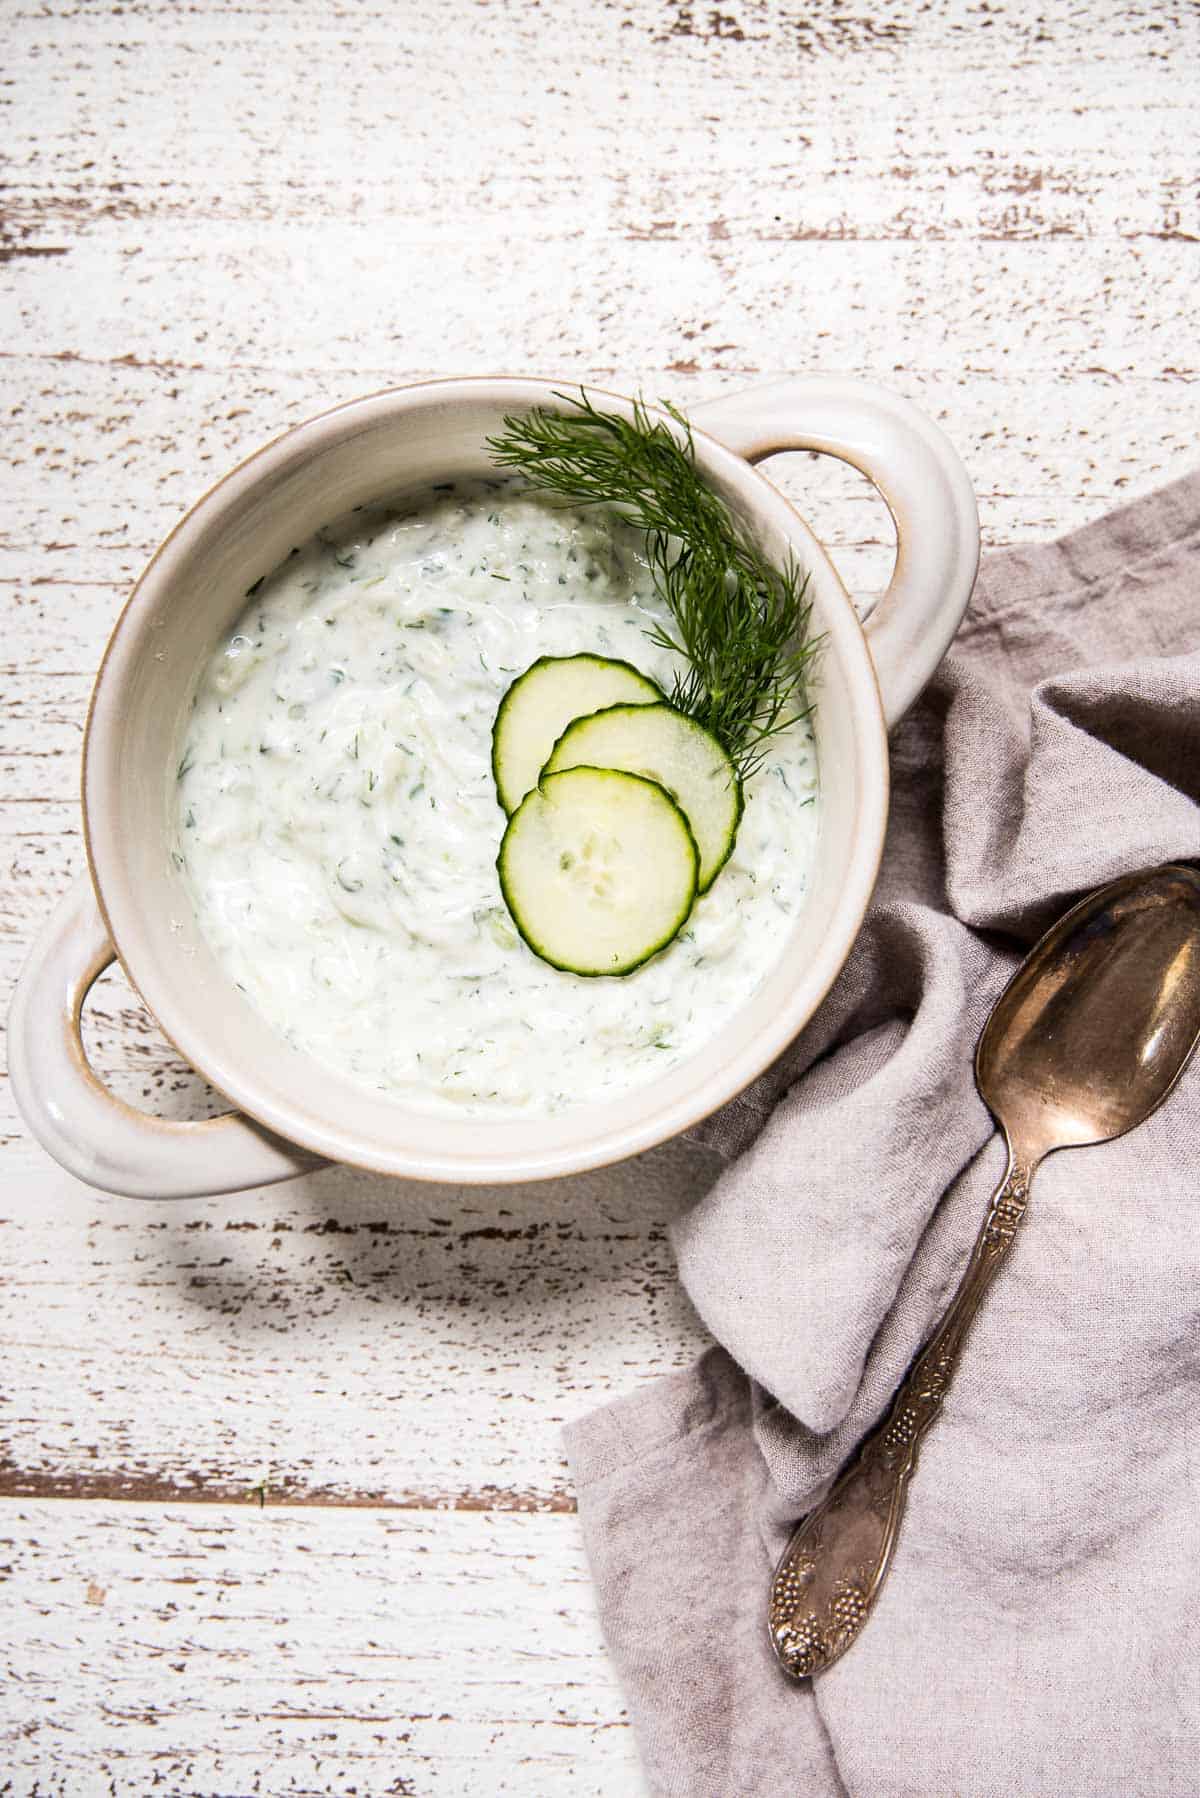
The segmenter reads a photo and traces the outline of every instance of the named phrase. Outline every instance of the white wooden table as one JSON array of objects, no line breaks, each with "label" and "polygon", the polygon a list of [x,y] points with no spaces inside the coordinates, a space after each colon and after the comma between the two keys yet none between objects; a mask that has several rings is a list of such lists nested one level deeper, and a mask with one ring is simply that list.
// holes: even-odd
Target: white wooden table
[{"label": "white wooden table", "polygon": [[[989,546],[1065,530],[1195,463],[1200,13],[1186,0],[979,3],[596,0],[197,0],[8,0],[0,146],[6,500],[1,521],[3,978],[12,982],[31,934],[82,864],[76,771],[89,682],[122,597],[155,543],[203,486],[270,434],[343,397],[423,375],[498,370],[564,374],[688,403],[790,371],[852,371],[892,382],[942,420],[972,469]],[[622,1169],[541,1188],[455,1192],[330,1171],[262,1194],[167,1206],[98,1197],[50,1165],[6,1107],[0,1199],[0,1792],[19,1794],[637,1794],[633,1742],[599,1636],[558,1430],[562,1420],[691,1359],[704,1336],[675,1283],[664,1226],[714,1174],[703,1153],[679,1144]],[[117,977],[94,991],[88,1037],[97,1066],[131,1099],[180,1116],[208,1102]],[[781,473],[860,594],[885,583],[891,542],[883,506],[845,470],[794,457]]]}]

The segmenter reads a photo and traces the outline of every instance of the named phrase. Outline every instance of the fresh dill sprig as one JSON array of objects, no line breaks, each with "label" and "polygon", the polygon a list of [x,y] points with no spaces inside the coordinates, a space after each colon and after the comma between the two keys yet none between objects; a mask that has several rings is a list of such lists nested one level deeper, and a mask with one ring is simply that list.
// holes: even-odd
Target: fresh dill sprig
[{"label": "fresh dill sprig", "polygon": [[536,408],[520,416],[505,416],[503,433],[487,440],[497,465],[518,470],[532,487],[559,493],[583,504],[609,504],[646,533],[651,576],[672,620],[648,633],[652,642],[684,657],[688,669],[675,677],[670,703],[708,729],[724,746],[744,780],[756,771],[770,738],[811,711],[805,686],[817,645],[809,635],[808,577],[791,560],[780,569],[763,556],[697,470],[691,428],[674,406],[664,405],[683,437],[636,400],[630,418],[599,410],[582,388],[579,396],[556,393],[571,409],[565,413]]}]

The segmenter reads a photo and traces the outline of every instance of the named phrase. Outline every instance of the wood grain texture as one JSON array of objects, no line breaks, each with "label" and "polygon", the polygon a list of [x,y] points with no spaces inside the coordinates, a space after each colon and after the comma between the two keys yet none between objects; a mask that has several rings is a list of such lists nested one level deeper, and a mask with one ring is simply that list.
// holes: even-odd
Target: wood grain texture
[{"label": "wood grain texture", "polygon": [[0,1317],[0,1356],[17,1391],[0,1427],[1,1485],[11,1493],[249,1498],[264,1479],[272,1500],[563,1510],[573,1508],[558,1438],[562,1421],[667,1367],[689,1361],[704,1339],[673,1277],[664,1229],[667,1216],[711,1178],[711,1157],[681,1144],[656,1152],[628,1170],[542,1186],[458,1192],[334,1169],[258,1195],[154,1207],[90,1194],[66,1175],[10,1173],[2,1247],[11,1303]]},{"label": "wood grain texture", "polygon": [[10,1501],[0,1514],[0,1550],[5,1570],[4,1711],[0,1718],[0,1791],[76,1795],[338,1794],[338,1798],[478,1798],[478,1793],[572,1792],[598,1798],[637,1789],[637,1771],[615,1684],[598,1647],[587,1573],[570,1520],[499,1514],[438,1515],[208,1506]]},{"label": "wood grain texture", "polygon": [[[153,546],[203,488],[264,439],[337,400],[399,380],[498,369],[556,373],[689,403],[792,371],[858,372],[895,384],[939,418],[968,460],[989,546],[1047,537],[1195,465],[1200,13],[1192,3],[771,0],[442,0],[439,5],[212,0],[11,1],[0,100],[0,389],[8,467],[0,531],[0,982],[10,987],[31,934],[81,866],[77,763],[90,679],[119,606]],[[711,1157],[677,1144],[624,1168],[544,1188],[454,1192],[333,1170],[264,1194],[159,1208],[88,1194],[34,1147],[0,1093],[0,1572],[7,1664],[0,1704],[0,1793],[636,1793],[629,1731],[599,1643],[558,1436],[560,1420],[689,1360],[705,1337],[673,1277],[665,1226],[715,1175]],[[95,1066],[132,1101],[182,1117],[213,1107],[115,973],[94,990],[86,1035]],[[886,584],[894,545],[885,508],[863,481],[835,464],[792,455],[774,467],[865,604]]]}]

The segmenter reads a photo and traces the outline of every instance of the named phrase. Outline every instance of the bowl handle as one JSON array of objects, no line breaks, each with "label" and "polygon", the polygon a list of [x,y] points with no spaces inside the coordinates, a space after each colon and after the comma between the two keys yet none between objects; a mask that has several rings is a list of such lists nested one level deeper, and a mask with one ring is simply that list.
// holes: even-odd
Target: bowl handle
[{"label": "bowl handle", "polygon": [[844,377],[795,378],[695,406],[689,414],[695,425],[753,464],[778,451],[807,450],[830,454],[855,466],[873,482],[889,508],[896,528],[897,554],[892,581],[864,625],[878,678],[887,727],[891,728],[912,704],[941,660],[963,616],[976,576],[979,554],[978,512],[973,491],[961,459],[939,427],[908,400],[872,383]]},{"label": "bowl handle", "polygon": [[51,1156],[78,1178],[105,1191],[134,1197],[181,1198],[229,1192],[291,1178],[322,1163],[234,1112],[203,1121],[166,1120],[145,1114],[124,1103],[103,1086],[86,1061],[80,1030],[81,1005],[95,980],[116,958],[87,876],[62,901],[36,940],[16,988],[8,1024],[9,1069],[14,1097],[30,1129]]}]

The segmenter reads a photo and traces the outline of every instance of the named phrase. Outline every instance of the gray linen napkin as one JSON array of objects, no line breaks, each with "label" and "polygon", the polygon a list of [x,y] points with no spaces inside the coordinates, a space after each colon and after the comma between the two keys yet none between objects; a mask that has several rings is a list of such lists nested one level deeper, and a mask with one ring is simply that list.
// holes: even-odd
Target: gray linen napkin
[{"label": "gray linen napkin", "polygon": [[957,1281],[1005,1158],[972,1081],[972,1048],[991,1003],[1024,950],[1073,898],[1119,873],[1200,850],[1200,472],[1055,543],[986,559],[963,631],[927,694],[893,737],[894,800],[881,880],[859,943],[827,1002],[785,1059],[699,1133],[730,1165],[674,1231],[681,1278],[718,1344],[696,1366],[570,1426],[568,1447],[607,1640],[623,1681],[652,1791],[678,1798],[876,1798],[1193,1795],[1200,1791],[1200,1446],[1195,1419],[1200,1399],[1200,1069],[1139,1131],[1110,1145],[1053,1156],[1039,1173],[1023,1232],[978,1321],[944,1414],[925,1444],[892,1572],[865,1634],[826,1676],[796,1687],[775,1669],[764,1626],[769,1575],[789,1531],[880,1413]]}]

